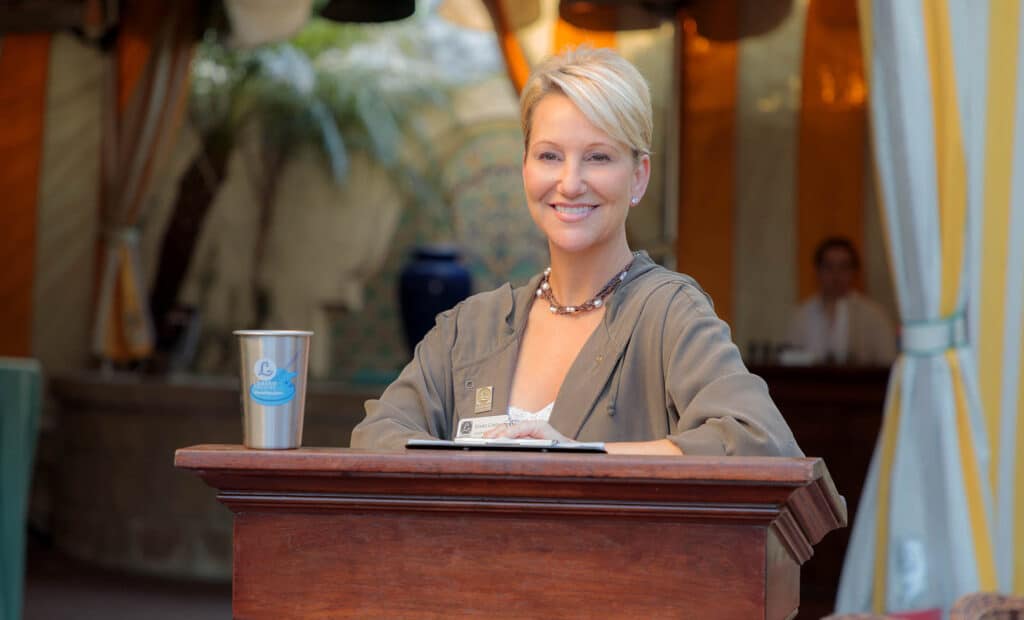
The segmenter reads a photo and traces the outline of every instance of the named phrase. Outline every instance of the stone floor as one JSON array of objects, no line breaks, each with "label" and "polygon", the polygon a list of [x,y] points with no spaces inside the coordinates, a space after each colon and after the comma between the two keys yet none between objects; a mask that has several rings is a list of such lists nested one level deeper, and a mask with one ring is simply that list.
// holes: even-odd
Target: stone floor
[{"label": "stone floor", "polygon": [[229,583],[204,583],[176,581],[136,575],[130,575],[100,568],[71,559],[39,541],[30,539],[28,550],[23,620],[99,620],[181,620],[223,620],[231,617],[231,587]]}]

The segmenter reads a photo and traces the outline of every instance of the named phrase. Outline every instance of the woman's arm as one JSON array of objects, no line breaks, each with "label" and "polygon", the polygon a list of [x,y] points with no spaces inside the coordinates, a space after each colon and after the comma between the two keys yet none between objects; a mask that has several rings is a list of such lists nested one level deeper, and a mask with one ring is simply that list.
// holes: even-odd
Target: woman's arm
[{"label": "woman's arm", "polygon": [[451,416],[453,408],[451,351],[454,345],[455,324],[459,306],[439,315],[436,324],[416,347],[413,358],[394,382],[387,387],[379,399],[368,400],[365,405],[366,417],[353,430],[350,445],[354,448],[385,449],[402,449],[408,439],[446,438],[450,436]]},{"label": "woman's arm", "polygon": [[605,444],[606,449],[609,454],[655,455],[682,455],[683,453],[677,445],[668,439],[661,439],[659,440],[636,442],[611,442]]},{"label": "woman's arm", "polygon": [[803,456],[781,414],[771,399],[764,381],[747,370],[731,337],[728,325],[717,317],[706,298],[693,286],[683,286],[669,305],[665,320],[662,359],[667,397],[666,405],[678,415],[676,430],[667,437],[684,453],[704,455]]}]

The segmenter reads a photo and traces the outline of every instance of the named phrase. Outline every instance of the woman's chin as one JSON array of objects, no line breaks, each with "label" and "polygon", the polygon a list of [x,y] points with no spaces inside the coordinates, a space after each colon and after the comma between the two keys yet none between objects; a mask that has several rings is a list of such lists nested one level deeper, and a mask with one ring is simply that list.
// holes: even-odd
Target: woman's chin
[{"label": "woman's chin", "polygon": [[595,248],[598,244],[597,240],[591,235],[585,234],[566,234],[563,232],[547,236],[547,238],[552,251],[557,251],[569,254],[576,254],[586,252]]}]

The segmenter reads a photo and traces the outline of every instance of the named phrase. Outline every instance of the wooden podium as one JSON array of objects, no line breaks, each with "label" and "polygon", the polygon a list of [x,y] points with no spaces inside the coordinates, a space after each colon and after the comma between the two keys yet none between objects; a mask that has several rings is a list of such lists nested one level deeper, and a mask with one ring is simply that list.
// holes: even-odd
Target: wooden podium
[{"label": "wooden podium", "polygon": [[309,448],[290,451],[260,451],[225,445],[206,445],[177,450],[175,466],[194,471],[219,492],[217,496],[234,514],[233,610],[235,618],[634,618],[782,619],[793,617],[799,605],[799,566],[812,555],[812,546],[828,532],[846,524],[846,508],[821,459],[662,457],[583,454],[424,451],[370,452],[347,449]]}]

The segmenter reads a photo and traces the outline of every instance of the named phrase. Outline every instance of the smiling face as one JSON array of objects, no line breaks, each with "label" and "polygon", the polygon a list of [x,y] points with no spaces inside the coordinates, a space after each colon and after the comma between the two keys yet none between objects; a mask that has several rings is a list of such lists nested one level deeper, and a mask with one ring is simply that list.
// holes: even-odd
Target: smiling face
[{"label": "smiling face", "polygon": [[613,139],[592,124],[580,110],[563,94],[548,94],[534,108],[523,168],[524,187],[531,215],[548,240],[552,250],[574,253],[619,249],[618,244],[625,248],[625,223],[632,197],[641,198],[649,181],[650,163],[647,155],[634,156],[630,147]]}]

